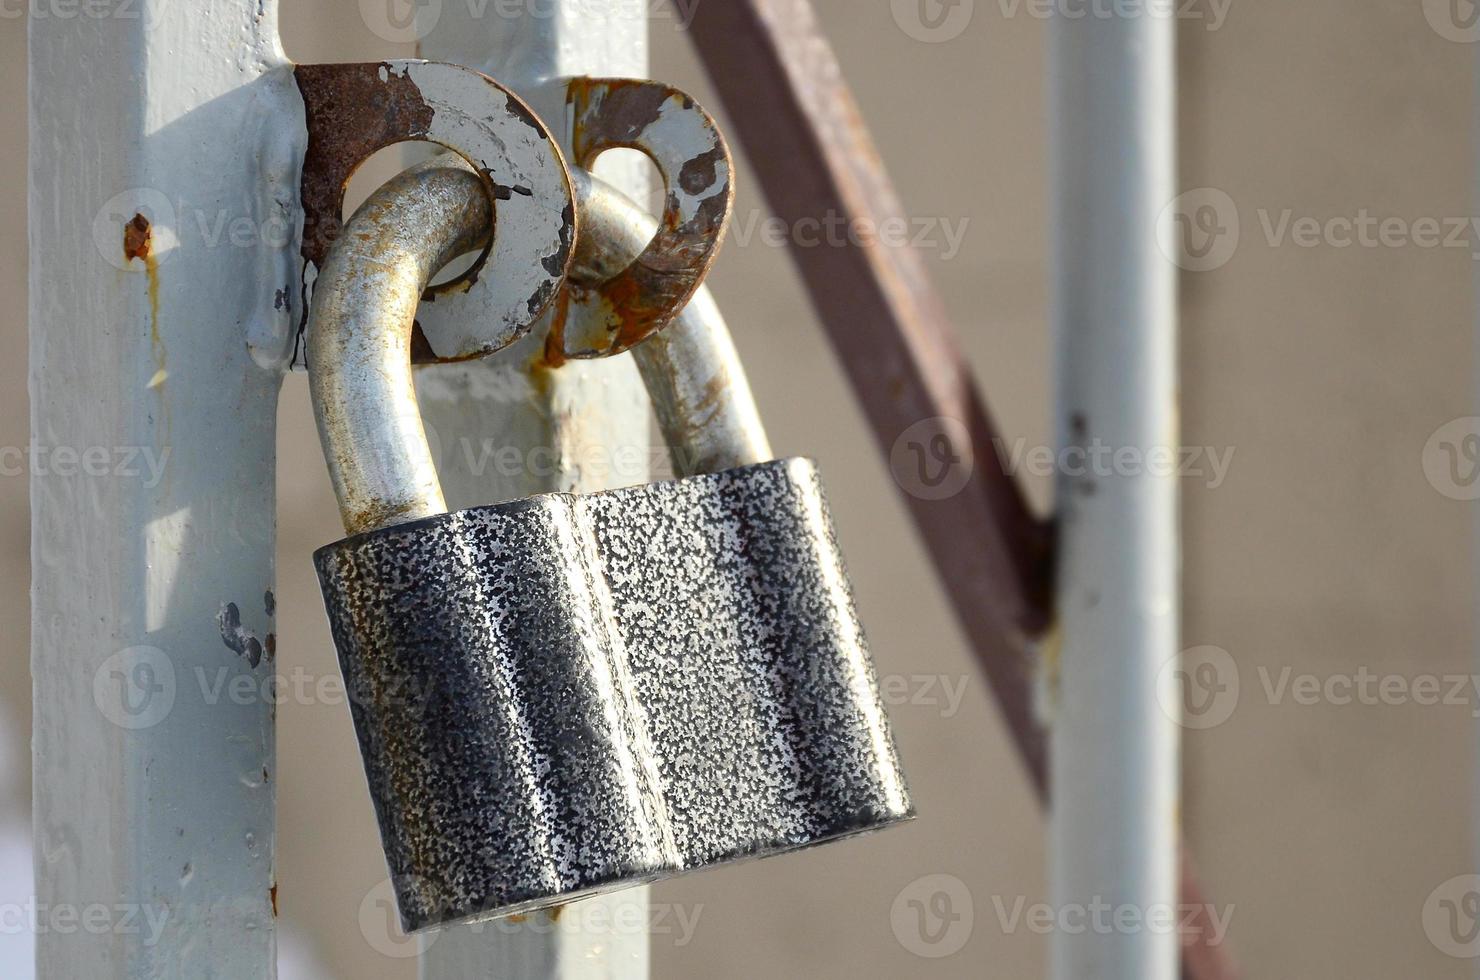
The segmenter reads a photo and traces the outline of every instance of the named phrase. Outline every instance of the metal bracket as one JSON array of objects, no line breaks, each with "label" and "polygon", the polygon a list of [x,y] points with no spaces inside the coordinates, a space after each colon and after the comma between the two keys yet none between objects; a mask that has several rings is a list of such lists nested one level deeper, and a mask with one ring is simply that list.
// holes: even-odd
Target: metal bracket
[{"label": "metal bracket", "polygon": [[489,77],[465,67],[414,60],[377,63],[297,66],[294,73],[305,104],[309,137],[301,186],[304,211],[302,309],[294,360],[298,367],[312,284],[341,228],[345,186],[356,169],[377,150],[401,142],[420,140],[440,144],[466,160],[482,177],[495,209],[495,232],[475,264],[459,278],[425,290],[412,349],[416,363],[462,360],[493,353],[525,335],[559,293],[573,249],[576,224],[569,174],[559,148],[546,127],[521,99]]},{"label": "metal bracket", "polygon": [[610,270],[599,284],[572,283],[568,294],[570,310],[556,321],[552,343],[570,357],[599,357],[627,350],[669,324],[692,297],[713,263],[734,206],[733,160],[713,117],[686,94],[670,86],[644,80],[575,78],[567,86],[567,118],[575,166],[589,170],[598,155],[617,146],[639,150],[651,159],[665,184],[665,207],[654,236],[642,253],[618,272]]}]

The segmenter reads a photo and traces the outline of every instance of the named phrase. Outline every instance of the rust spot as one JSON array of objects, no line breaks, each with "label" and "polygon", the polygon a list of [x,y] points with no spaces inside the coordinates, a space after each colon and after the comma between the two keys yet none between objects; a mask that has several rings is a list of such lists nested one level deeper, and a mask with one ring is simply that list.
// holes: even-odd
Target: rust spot
[{"label": "rust spot", "polygon": [[136,213],[132,219],[124,225],[123,252],[126,262],[138,259],[148,262],[151,257],[152,228],[150,222],[141,213]]},{"label": "rust spot", "polygon": [[273,917],[277,918],[279,914],[278,905],[278,884],[274,881],[270,887],[269,894]]},{"label": "rust spot", "polygon": [[565,290],[556,298],[552,321],[542,352],[542,363],[537,362],[533,367],[559,368],[565,364],[567,359],[564,349],[564,337],[570,309],[570,290]]},{"label": "rust spot", "polygon": [[576,78],[572,81],[567,91],[567,101],[576,107],[574,142],[584,148],[578,161],[582,166],[589,167],[591,160],[604,149],[633,143],[646,128],[658,120],[662,107],[675,93],[672,89],[640,80]]},{"label": "rust spot", "polygon": [[[394,143],[422,138],[428,133],[434,113],[410,76],[392,71],[383,63],[298,65],[293,73],[304,102],[309,139],[304,159],[300,190],[304,214],[302,250],[305,266],[321,267],[328,250],[341,231],[344,191],[355,169],[373,153]],[[300,340],[308,315],[308,283],[304,283],[299,328]]]}]

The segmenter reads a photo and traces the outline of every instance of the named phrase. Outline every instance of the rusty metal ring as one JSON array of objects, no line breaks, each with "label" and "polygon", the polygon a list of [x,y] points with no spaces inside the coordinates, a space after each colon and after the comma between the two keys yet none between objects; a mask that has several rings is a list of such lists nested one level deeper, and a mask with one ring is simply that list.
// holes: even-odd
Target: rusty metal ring
[{"label": "rusty metal ring", "polygon": [[643,80],[575,78],[567,86],[567,113],[574,165],[588,170],[598,155],[611,148],[634,148],[652,159],[665,184],[665,206],[656,234],[641,254],[614,277],[599,283],[570,282],[562,303],[569,306],[554,312],[551,348],[575,358],[601,357],[625,351],[672,322],[701,284],[715,258],[733,207],[733,164],[729,149],[712,116],[686,94],[668,85]]},{"label": "rusty metal ring", "polygon": [[464,159],[478,172],[495,208],[495,231],[476,264],[456,280],[425,291],[411,351],[415,362],[466,360],[501,350],[529,331],[563,289],[574,242],[576,222],[570,176],[555,139],[538,117],[514,94],[485,75],[464,67],[416,59],[374,63],[295,66],[295,77],[304,100],[309,137],[301,188],[304,211],[304,326],[312,283],[341,228],[344,191],[351,174],[375,151],[400,142],[420,140],[440,144]]}]

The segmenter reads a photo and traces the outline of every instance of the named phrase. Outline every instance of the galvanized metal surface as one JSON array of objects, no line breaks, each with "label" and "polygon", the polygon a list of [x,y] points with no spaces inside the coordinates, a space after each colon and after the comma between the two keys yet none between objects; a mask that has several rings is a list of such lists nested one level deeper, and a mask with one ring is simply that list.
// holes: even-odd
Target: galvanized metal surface
[{"label": "galvanized metal surface", "polygon": [[465,67],[413,60],[369,64],[297,66],[294,73],[303,96],[309,131],[309,146],[303,168],[304,240],[304,308],[329,250],[339,236],[345,186],[354,170],[379,148],[413,139],[437,143],[465,158],[481,176],[489,196],[497,202],[497,230],[478,261],[463,275],[428,290],[419,316],[416,361],[457,361],[502,349],[529,331],[554,297],[566,267],[575,232],[575,219],[566,169],[560,151],[545,126],[518,97],[488,77]]},{"label": "galvanized metal surface", "polygon": [[667,483],[589,495],[549,495],[446,515],[363,535],[320,550],[316,558],[403,919],[409,930],[493,912],[521,912],[648,879],[811,845],[889,825],[912,813],[816,474],[809,461],[793,459]]},{"label": "galvanized metal surface", "polygon": [[[286,303],[298,271],[291,247],[304,138],[302,106],[278,42],[275,0],[139,0],[126,8],[56,11],[10,22],[29,31],[29,367],[33,445],[110,465],[33,470],[30,481],[35,878],[34,909],[45,909],[35,934],[38,977],[98,980],[176,980],[275,976],[276,933],[274,796],[278,779],[272,697],[209,697],[204,687],[266,691],[279,667],[274,661],[275,430],[278,392],[293,334]],[[214,239],[205,230],[226,223],[260,234]],[[12,683],[26,683],[24,667],[15,663]]]}]

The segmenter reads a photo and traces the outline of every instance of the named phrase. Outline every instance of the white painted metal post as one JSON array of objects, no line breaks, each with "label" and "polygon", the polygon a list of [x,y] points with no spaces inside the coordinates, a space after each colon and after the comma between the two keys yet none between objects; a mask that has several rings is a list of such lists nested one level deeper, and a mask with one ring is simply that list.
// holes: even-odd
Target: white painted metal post
[{"label": "white painted metal post", "polygon": [[1169,467],[1154,465],[1154,452],[1176,446],[1176,269],[1157,247],[1157,215],[1175,197],[1174,22],[1148,5],[1112,14],[1056,15],[1051,23],[1050,53],[1054,235],[1052,290],[1058,357],[1057,421],[1063,467],[1056,489],[1061,532],[1057,595],[1062,644],[1051,753],[1050,877],[1053,903],[1061,918],[1051,944],[1052,975],[1059,980],[1173,980],[1178,974],[1178,938],[1155,918],[1176,908],[1178,728],[1158,697],[1159,674],[1178,649],[1177,485]]},{"label": "white painted metal post", "polygon": [[277,394],[291,335],[298,172],[305,136],[299,99],[278,47],[274,0],[105,2],[66,15],[30,16],[30,337],[35,835],[38,973],[47,978],[259,978],[275,976],[273,712],[270,697],[212,696],[212,692],[264,690],[273,667],[274,436]]},{"label": "white painted metal post", "polygon": [[[542,362],[543,336],[532,336],[488,361],[421,369],[417,385],[424,415],[441,443],[440,471],[449,506],[457,508],[556,490],[590,491],[647,481],[650,419],[647,399],[631,357],[568,363],[554,370]],[[527,4],[442,4],[433,22],[426,24],[420,46],[421,56],[475,67],[517,91],[557,130],[565,117],[563,76],[647,77],[647,0],[551,0]],[[639,888],[566,906],[559,914],[537,913],[518,920],[442,930],[425,945],[421,967],[423,980],[505,980],[642,980],[648,975],[647,888]],[[599,172],[642,201],[648,185],[643,169],[627,165]]]}]

